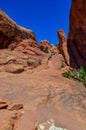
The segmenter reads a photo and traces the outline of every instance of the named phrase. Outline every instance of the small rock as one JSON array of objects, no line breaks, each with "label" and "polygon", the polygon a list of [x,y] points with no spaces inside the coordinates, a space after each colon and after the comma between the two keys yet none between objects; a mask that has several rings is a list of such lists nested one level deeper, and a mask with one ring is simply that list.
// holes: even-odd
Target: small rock
[{"label": "small rock", "polygon": [[24,69],[23,65],[13,64],[7,64],[9,65],[5,66],[5,71],[11,73],[20,73],[24,71]]},{"label": "small rock", "polygon": [[16,110],[24,109],[23,108],[23,104],[12,104],[8,106],[7,109],[11,111]]},{"label": "small rock", "polygon": [[53,125],[48,129],[51,130],[65,130],[62,128],[56,127]]},{"label": "small rock", "polygon": [[6,109],[8,106],[9,102],[3,99],[0,99],[0,109]]},{"label": "small rock", "polygon": [[32,58],[28,59],[27,63],[29,67],[34,68],[35,68],[40,65],[41,65],[41,60],[38,58]]},{"label": "small rock", "polygon": [[51,48],[51,43],[50,45],[49,41],[45,40],[42,40],[40,43],[40,49],[43,51],[47,49],[49,52]]}]

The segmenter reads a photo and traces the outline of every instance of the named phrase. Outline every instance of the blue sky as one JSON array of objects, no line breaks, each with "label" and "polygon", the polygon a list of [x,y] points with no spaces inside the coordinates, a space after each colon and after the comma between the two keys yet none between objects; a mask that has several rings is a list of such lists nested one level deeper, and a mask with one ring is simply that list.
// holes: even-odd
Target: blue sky
[{"label": "blue sky", "polygon": [[18,24],[34,31],[36,35],[38,42],[40,42],[40,40],[44,40],[45,39],[49,41],[49,42],[53,44],[57,44],[58,43],[57,34],[57,30],[59,29],[63,29],[65,31],[66,35],[68,35],[69,27],[69,17],[71,2],[71,0],[0,0],[0,8],[6,12],[14,21]]}]

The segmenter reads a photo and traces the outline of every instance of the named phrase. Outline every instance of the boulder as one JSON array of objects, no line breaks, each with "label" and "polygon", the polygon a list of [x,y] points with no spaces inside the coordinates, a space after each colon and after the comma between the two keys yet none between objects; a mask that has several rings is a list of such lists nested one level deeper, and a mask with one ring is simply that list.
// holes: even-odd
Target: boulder
[{"label": "boulder", "polygon": [[47,120],[46,122],[40,123],[37,129],[38,130],[68,130],[60,127],[56,127],[55,125],[55,121],[52,119]]},{"label": "boulder", "polygon": [[70,15],[70,26],[68,40],[68,49],[70,56],[70,65],[73,67],[77,67],[79,68],[81,66],[86,66],[86,0],[72,0],[72,5]]},{"label": "boulder", "polygon": [[20,73],[24,71],[24,66],[23,65],[15,64],[9,64],[5,66],[5,71],[11,73]]},{"label": "boulder", "polygon": [[61,30],[58,30],[58,35],[59,41],[58,50],[59,48],[59,53],[63,55],[64,58],[67,65],[70,65],[70,59],[68,51],[67,43],[67,39],[65,34],[63,30],[59,29]]},{"label": "boulder", "polygon": [[52,43],[51,48],[50,50],[52,54],[54,54],[58,53],[58,48],[53,44]]},{"label": "boulder", "polygon": [[48,51],[49,52],[51,48],[51,46],[49,42],[50,41],[44,40],[43,39],[40,43],[40,49],[45,52],[46,51]]},{"label": "boulder", "polygon": [[18,113],[17,111],[13,112],[3,110],[1,114],[0,112],[0,130],[12,130],[16,127],[16,123],[21,116],[21,114],[18,110]]},{"label": "boulder", "polygon": [[33,39],[26,39],[22,40],[19,44],[17,44],[15,42],[10,45],[9,44],[9,49],[12,50],[16,50],[20,51],[24,50],[24,49],[29,47],[38,48],[38,44],[36,40],[35,42]]}]

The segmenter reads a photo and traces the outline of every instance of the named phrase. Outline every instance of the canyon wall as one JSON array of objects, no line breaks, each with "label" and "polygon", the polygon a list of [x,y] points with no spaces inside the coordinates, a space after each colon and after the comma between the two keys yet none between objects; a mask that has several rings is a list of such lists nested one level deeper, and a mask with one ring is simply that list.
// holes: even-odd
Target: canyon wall
[{"label": "canyon wall", "polygon": [[68,49],[70,57],[70,64],[73,68],[74,67],[86,66],[86,0],[72,0],[72,4],[70,14],[70,26],[68,40]]}]

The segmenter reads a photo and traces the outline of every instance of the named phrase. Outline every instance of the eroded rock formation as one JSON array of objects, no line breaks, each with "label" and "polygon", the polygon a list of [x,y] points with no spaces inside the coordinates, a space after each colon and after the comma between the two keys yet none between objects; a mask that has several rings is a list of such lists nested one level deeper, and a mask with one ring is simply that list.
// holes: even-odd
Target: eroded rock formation
[{"label": "eroded rock formation", "polygon": [[43,39],[40,43],[40,49],[43,51],[47,50],[46,49],[50,50],[51,46],[49,42],[50,41],[44,40]]},{"label": "eroded rock formation", "polygon": [[70,60],[68,50],[67,43],[67,39],[65,34],[63,30],[60,29],[58,32],[59,43],[58,47],[59,49],[59,53],[63,55],[64,58],[67,65],[70,65]]},{"label": "eroded rock formation", "polygon": [[9,47],[9,44],[11,49],[11,44],[13,48],[13,44],[15,49],[16,45],[17,44],[23,40],[26,39],[30,39],[36,42],[37,45],[37,43],[36,38],[34,33],[30,30],[24,28],[20,26],[19,26],[11,19],[1,10],[0,11],[0,49],[7,48]]},{"label": "eroded rock formation", "polygon": [[50,44],[49,41],[45,40],[42,40],[40,43],[39,49],[40,47],[41,51],[44,51],[45,53],[49,53],[53,55],[57,53],[58,53],[58,49],[57,48],[54,44]]},{"label": "eroded rock formation", "polygon": [[11,19],[1,10],[0,11],[0,70],[1,72],[4,71],[12,73],[20,73],[24,71],[24,70],[36,68],[38,66],[42,64],[42,62],[46,61],[47,64],[48,55],[41,51],[38,44],[36,40],[36,37],[33,31],[26,29],[18,25]]},{"label": "eroded rock formation", "polygon": [[86,0],[72,0],[72,4],[70,16],[70,30],[68,40],[68,46],[70,57],[70,62],[71,66],[75,67],[86,66]]}]

